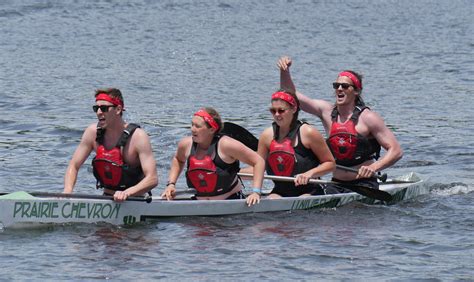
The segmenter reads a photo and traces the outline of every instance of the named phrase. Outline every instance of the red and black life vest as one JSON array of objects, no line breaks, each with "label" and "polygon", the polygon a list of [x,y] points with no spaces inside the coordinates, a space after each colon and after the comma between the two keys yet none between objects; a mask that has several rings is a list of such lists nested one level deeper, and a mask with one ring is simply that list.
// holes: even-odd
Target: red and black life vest
[{"label": "red and black life vest", "polygon": [[[300,173],[303,173],[319,165],[319,161],[312,151],[304,146],[301,141],[300,128],[304,123],[297,121],[295,126],[290,131],[284,139],[280,142],[276,141],[279,139],[279,128],[276,123],[273,123],[274,138],[271,142],[266,162],[266,166],[267,174],[271,175],[286,176],[293,176]],[[293,147],[296,137],[298,137],[298,142],[297,146]]]},{"label": "red and black life vest", "polygon": [[144,175],[141,166],[134,168],[132,168],[123,161],[123,149],[129,139],[133,134],[136,129],[140,127],[139,125],[130,123],[123,132],[116,145],[116,146],[109,150],[104,147],[103,141],[105,130],[98,127],[97,132],[96,141],[98,144],[96,155],[92,161],[93,171],[94,175],[97,180],[97,188],[105,188],[118,191],[122,191],[129,187],[134,186],[144,178]]},{"label": "red and black life vest", "polygon": [[333,122],[332,123],[329,136],[327,143],[335,159],[337,164],[345,166],[353,166],[361,164],[370,159],[378,159],[380,155],[381,146],[375,138],[368,138],[358,133],[355,128],[359,119],[360,114],[369,107],[363,106],[356,106],[350,119],[343,123],[337,122],[338,112],[336,106],[333,110],[331,116]]},{"label": "red and black life vest", "polygon": [[237,174],[240,169],[240,164],[238,160],[231,164],[226,163],[219,157],[217,148],[220,136],[216,136],[209,147],[205,156],[201,159],[196,158],[195,154],[196,154],[197,143],[192,144],[190,156],[188,157],[187,164],[186,178],[188,186],[197,190],[196,196],[215,196],[224,194],[232,190],[238,183],[238,179]]}]

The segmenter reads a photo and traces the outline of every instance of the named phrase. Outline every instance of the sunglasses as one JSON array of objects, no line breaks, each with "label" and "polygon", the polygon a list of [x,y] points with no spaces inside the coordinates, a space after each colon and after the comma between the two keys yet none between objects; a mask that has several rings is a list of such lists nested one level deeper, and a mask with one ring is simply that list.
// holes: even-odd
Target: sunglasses
[{"label": "sunglasses", "polygon": [[281,115],[281,114],[285,113],[288,109],[289,108],[281,108],[275,109],[277,108],[269,108],[269,111],[273,114],[271,115],[275,115],[277,113]]},{"label": "sunglasses", "polygon": [[104,113],[109,111],[109,108],[113,108],[117,106],[115,105],[103,105],[99,106],[97,105],[93,105],[92,107],[93,111],[97,113],[98,109],[99,109]]},{"label": "sunglasses", "polygon": [[341,86],[344,90],[347,89],[351,86],[355,88],[354,85],[346,83],[340,83],[334,82],[333,84],[333,88],[336,89],[337,89]]}]

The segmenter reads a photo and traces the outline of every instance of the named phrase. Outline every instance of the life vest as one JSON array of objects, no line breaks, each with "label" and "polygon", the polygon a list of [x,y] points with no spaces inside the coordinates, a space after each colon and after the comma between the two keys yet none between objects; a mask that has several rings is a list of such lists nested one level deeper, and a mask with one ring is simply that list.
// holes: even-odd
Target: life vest
[{"label": "life vest", "polygon": [[141,166],[134,168],[129,167],[123,160],[123,149],[129,139],[133,134],[136,129],[140,127],[139,125],[130,123],[123,132],[116,145],[116,146],[109,150],[107,150],[103,144],[104,130],[98,127],[97,130],[96,142],[99,144],[96,151],[96,155],[92,161],[93,171],[94,175],[97,180],[97,188],[105,188],[118,191],[122,191],[129,187],[135,185],[143,179],[144,175]]},{"label": "life vest", "polygon": [[381,146],[375,138],[368,138],[358,133],[355,128],[359,119],[360,114],[369,107],[362,105],[356,107],[350,119],[343,123],[337,122],[338,112],[336,106],[333,110],[331,116],[333,121],[331,127],[329,137],[327,143],[335,159],[337,164],[345,166],[353,166],[361,164],[366,161],[372,159],[378,159],[380,155]]},{"label": "life vest", "polygon": [[[273,125],[274,139],[271,141],[266,163],[267,174],[271,175],[286,176],[293,176],[300,173],[303,173],[319,165],[319,161],[312,151],[304,146],[301,141],[300,130],[301,127],[304,123],[298,120],[296,125],[281,142],[278,142],[279,137],[279,128],[274,122]],[[292,146],[298,136],[298,144],[294,147]],[[280,182],[276,184],[284,184]]]},{"label": "life vest", "polygon": [[279,137],[279,127],[275,122],[271,125],[273,126],[274,138],[271,142],[267,158],[267,167],[271,172],[272,175],[283,176],[291,176],[293,172],[295,166],[296,160],[295,151],[292,144],[294,140],[296,134],[299,130],[301,123],[297,123],[299,124],[293,128],[281,142],[277,141]]},{"label": "life vest", "polygon": [[195,155],[196,153],[197,143],[192,144],[190,156],[188,157],[187,164],[186,178],[188,186],[197,190],[196,196],[215,196],[227,193],[233,189],[238,183],[238,179],[237,174],[240,169],[240,164],[238,160],[231,164],[225,163],[218,155],[217,147],[220,136],[214,138],[205,155],[202,159],[198,159]]}]

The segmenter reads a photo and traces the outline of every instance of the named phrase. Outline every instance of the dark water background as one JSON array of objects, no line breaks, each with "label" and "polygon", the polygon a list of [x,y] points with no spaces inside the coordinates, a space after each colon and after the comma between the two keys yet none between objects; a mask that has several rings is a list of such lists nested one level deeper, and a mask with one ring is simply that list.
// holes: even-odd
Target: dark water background
[{"label": "dark water background", "polygon": [[[257,135],[271,122],[267,109],[271,93],[278,87],[279,77],[276,62],[280,55],[289,55],[294,59],[293,76],[298,88],[311,97],[333,100],[331,83],[341,69],[353,69],[364,73],[364,97],[372,109],[380,113],[401,143],[406,155],[388,172],[391,177],[413,171],[420,174],[431,191],[428,195],[390,207],[379,207],[357,204],[334,210],[203,218],[186,218],[125,228],[99,225],[56,226],[38,230],[0,231],[0,279],[125,279],[276,280],[405,280],[409,279],[474,280],[474,207],[474,127],[472,121],[474,94],[474,37],[473,2],[469,0],[435,1],[362,1],[224,1],[31,1],[0,1],[0,191],[62,191],[63,174],[86,126],[96,120],[91,108],[94,89],[107,86],[120,88],[125,96],[126,120],[140,123],[150,135],[158,164],[161,191],[178,140],[188,133],[191,115],[201,106],[214,106],[226,120],[237,122]],[[89,160],[79,174],[76,192],[96,193]],[[322,129],[321,122],[304,113],[303,118]]]}]

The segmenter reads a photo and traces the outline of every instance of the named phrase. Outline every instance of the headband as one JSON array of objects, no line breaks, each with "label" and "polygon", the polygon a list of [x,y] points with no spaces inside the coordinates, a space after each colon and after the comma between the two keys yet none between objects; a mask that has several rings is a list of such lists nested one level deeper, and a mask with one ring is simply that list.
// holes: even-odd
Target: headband
[{"label": "headband", "polygon": [[272,94],[272,100],[276,99],[280,99],[286,102],[292,106],[292,107],[296,107],[297,105],[296,101],[295,101],[294,97],[287,93],[278,91],[280,92],[274,92],[276,93]]},{"label": "headband", "polygon": [[116,106],[122,106],[123,109],[124,107],[123,101],[122,101],[118,98],[111,97],[111,96],[105,93],[99,93],[96,97],[96,101],[101,100],[107,101],[115,105]]},{"label": "headband", "polygon": [[217,122],[214,119],[209,113],[202,109],[201,109],[195,113],[194,116],[198,116],[203,118],[205,122],[217,131],[219,130],[219,126]]},{"label": "headband", "polygon": [[339,78],[341,76],[345,76],[351,79],[354,84],[357,88],[358,89],[362,89],[362,85],[358,78],[352,73],[350,72],[345,71],[338,74]]}]

